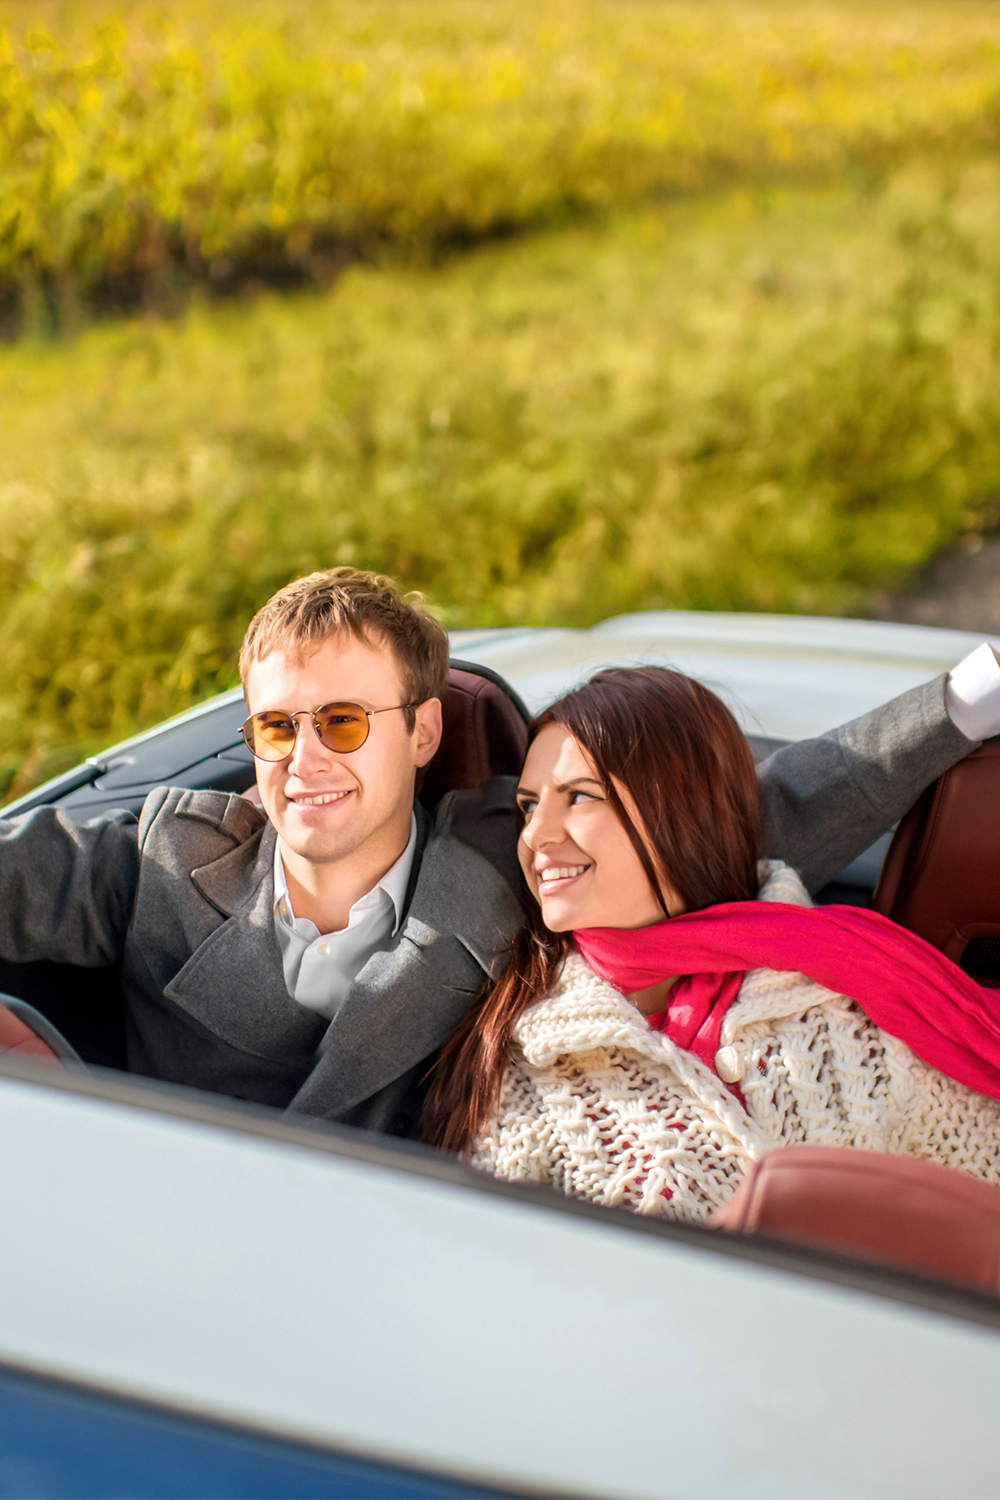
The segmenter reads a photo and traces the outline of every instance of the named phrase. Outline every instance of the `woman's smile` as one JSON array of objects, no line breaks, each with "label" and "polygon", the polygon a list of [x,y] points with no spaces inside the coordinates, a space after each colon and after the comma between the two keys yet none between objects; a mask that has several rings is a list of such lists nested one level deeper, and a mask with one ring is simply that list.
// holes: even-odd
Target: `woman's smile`
[{"label": "woman's smile", "polygon": [[539,892],[541,896],[552,895],[557,891],[561,891],[576,883],[591,867],[587,863],[576,864],[535,866],[539,881]]}]

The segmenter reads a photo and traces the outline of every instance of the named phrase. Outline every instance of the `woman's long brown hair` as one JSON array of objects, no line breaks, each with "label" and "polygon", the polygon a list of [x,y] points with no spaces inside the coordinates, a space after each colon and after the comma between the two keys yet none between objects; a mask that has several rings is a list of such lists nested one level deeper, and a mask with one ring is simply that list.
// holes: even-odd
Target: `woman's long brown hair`
[{"label": "woman's long brown hair", "polygon": [[[666,913],[661,877],[666,876],[688,911],[756,895],[760,816],[756,778],[750,747],[729,709],[704,685],[671,668],[643,667],[607,669],[551,706],[532,726],[532,737],[549,724],[560,724],[570,731],[588,755]],[[496,1112],[514,1026],[524,1011],[549,990],[571,945],[571,934],[549,932],[535,903],[529,901],[526,925],[513,941],[501,978],[485,987],[442,1047],[425,1105],[424,1136],[433,1145],[458,1153],[468,1151]],[[625,788],[641,818],[641,828],[630,818],[620,794]]]}]

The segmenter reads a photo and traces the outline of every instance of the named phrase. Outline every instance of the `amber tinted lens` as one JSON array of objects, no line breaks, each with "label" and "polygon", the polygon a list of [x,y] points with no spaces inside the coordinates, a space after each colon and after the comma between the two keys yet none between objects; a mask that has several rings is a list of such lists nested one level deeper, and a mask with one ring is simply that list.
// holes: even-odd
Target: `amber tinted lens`
[{"label": "amber tinted lens", "polygon": [[368,736],[370,721],[365,711],[356,704],[346,703],[334,703],[323,706],[316,711],[315,719],[321,741],[327,748],[342,753],[354,751],[364,744]]},{"label": "amber tinted lens", "polygon": [[296,735],[295,722],[287,716],[272,712],[263,712],[251,716],[243,725],[243,734],[248,747],[257,758],[273,761],[285,759],[294,749]]}]

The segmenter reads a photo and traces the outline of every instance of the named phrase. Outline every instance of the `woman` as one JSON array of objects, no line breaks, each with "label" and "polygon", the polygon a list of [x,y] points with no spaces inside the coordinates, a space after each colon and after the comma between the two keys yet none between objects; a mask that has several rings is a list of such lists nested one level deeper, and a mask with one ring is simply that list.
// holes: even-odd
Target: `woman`
[{"label": "woman", "polygon": [[709,689],[671,669],[607,670],[551,707],[536,724],[517,794],[524,823],[518,853],[533,905],[501,979],[472,1007],[444,1047],[427,1102],[427,1139],[501,1176],[550,1183],[571,1194],[648,1213],[701,1219],[728,1199],[748,1165],[774,1146],[799,1142],[872,1148],[931,1159],[1000,1184],[1000,1024],[993,1017],[997,1000],[921,939],[871,912],[841,907],[813,909],[798,876],[782,864],[756,864],[760,827],[756,780],[749,747],[733,716]]}]

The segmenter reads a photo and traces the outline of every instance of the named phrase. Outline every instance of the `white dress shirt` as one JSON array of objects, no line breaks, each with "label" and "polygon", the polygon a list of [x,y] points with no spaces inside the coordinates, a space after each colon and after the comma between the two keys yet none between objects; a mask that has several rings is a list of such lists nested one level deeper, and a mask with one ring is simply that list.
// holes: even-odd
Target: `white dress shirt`
[{"label": "white dress shirt", "polygon": [[398,928],[404,914],[404,903],[416,849],[417,826],[415,816],[411,818],[410,838],[402,854],[371,891],[359,898],[350,909],[347,926],[336,932],[322,935],[312,921],[294,916],[281,853],[280,839],[276,841],[274,873],[274,920],[288,994],[294,1001],[332,1020],[364,964]]},{"label": "white dress shirt", "polygon": [[953,668],[948,676],[945,694],[945,704],[951,720],[969,740],[978,741],[1000,734],[1000,664],[992,647],[985,642]]}]

